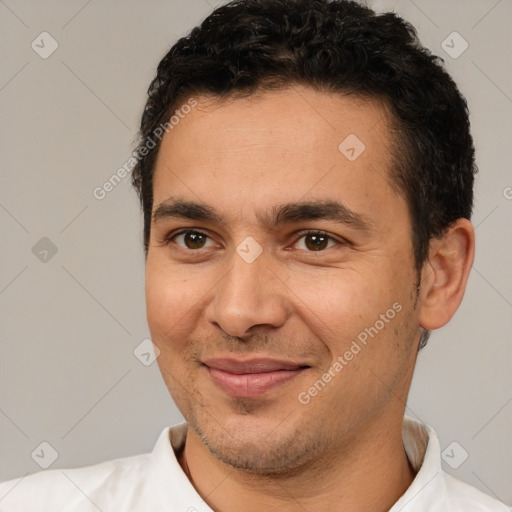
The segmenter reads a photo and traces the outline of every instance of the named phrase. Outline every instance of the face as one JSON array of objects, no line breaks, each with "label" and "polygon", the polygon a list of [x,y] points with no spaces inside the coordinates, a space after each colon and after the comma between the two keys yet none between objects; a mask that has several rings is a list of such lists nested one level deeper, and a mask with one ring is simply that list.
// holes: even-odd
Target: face
[{"label": "face", "polygon": [[255,471],[276,471],[311,462],[322,451],[342,450],[363,426],[400,416],[410,383],[419,337],[416,285],[410,222],[406,202],[388,182],[391,140],[385,109],[377,102],[319,92],[301,86],[221,102],[205,97],[164,136],[155,168],[153,218],[146,267],[147,316],[153,341],[160,351],[158,365],[175,402],[192,429],[216,458],[230,465]]}]

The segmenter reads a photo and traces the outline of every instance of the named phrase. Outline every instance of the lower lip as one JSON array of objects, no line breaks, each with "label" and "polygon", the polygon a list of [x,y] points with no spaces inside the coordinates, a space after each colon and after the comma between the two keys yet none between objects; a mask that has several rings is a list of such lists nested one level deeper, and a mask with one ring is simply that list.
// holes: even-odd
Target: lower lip
[{"label": "lower lip", "polygon": [[207,367],[210,375],[215,384],[228,394],[232,396],[241,397],[257,397],[291,380],[307,368],[300,368],[296,370],[281,370],[263,373],[239,374],[233,374],[217,369]]}]

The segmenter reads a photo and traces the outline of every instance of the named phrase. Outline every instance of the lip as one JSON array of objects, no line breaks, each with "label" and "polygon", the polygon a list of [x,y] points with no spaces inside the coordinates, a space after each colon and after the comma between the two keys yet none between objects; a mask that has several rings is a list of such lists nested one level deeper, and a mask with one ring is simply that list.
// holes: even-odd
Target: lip
[{"label": "lip", "polygon": [[204,361],[210,376],[215,384],[228,394],[237,397],[258,397],[291,380],[307,369],[309,366],[289,361],[271,359],[267,358],[256,358],[244,360],[225,358],[217,358]]},{"label": "lip", "polygon": [[242,360],[243,359],[225,358],[212,358],[204,361],[204,364],[210,368],[224,371],[233,374],[251,374],[272,372],[282,370],[295,370],[308,365],[288,361],[269,358],[254,358]]}]

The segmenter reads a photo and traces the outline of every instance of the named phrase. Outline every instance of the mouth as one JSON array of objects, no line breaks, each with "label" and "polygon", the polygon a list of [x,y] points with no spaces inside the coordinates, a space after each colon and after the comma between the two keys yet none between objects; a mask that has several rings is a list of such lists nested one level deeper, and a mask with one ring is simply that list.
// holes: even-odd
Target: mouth
[{"label": "mouth", "polygon": [[309,365],[288,361],[263,358],[258,359],[240,360],[227,358],[209,359],[203,362],[213,382],[228,395],[235,397],[258,397],[292,380],[308,369]]}]

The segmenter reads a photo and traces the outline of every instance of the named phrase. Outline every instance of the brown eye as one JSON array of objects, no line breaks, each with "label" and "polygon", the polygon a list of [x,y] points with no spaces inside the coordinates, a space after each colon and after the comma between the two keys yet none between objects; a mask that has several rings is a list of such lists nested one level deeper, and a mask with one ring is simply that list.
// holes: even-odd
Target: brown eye
[{"label": "brown eye", "polygon": [[191,249],[195,249],[202,248],[205,242],[207,237],[201,233],[191,231],[184,234],[184,241],[187,247]]},{"label": "brown eye", "polygon": [[205,234],[201,232],[192,230],[189,230],[176,234],[172,239],[177,245],[183,248],[192,250],[197,249],[201,249],[206,247],[209,240],[209,237]]},{"label": "brown eye", "polygon": [[298,247],[297,248],[311,252],[320,252],[334,246],[338,244],[332,237],[325,233],[312,231],[303,233],[296,243]]},{"label": "brown eye", "polygon": [[322,250],[326,248],[328,244],[329,239],[330,238],[324,235],[314,234],[310,234],[305,236],[305,244],[307,248],[313,251]]}]

